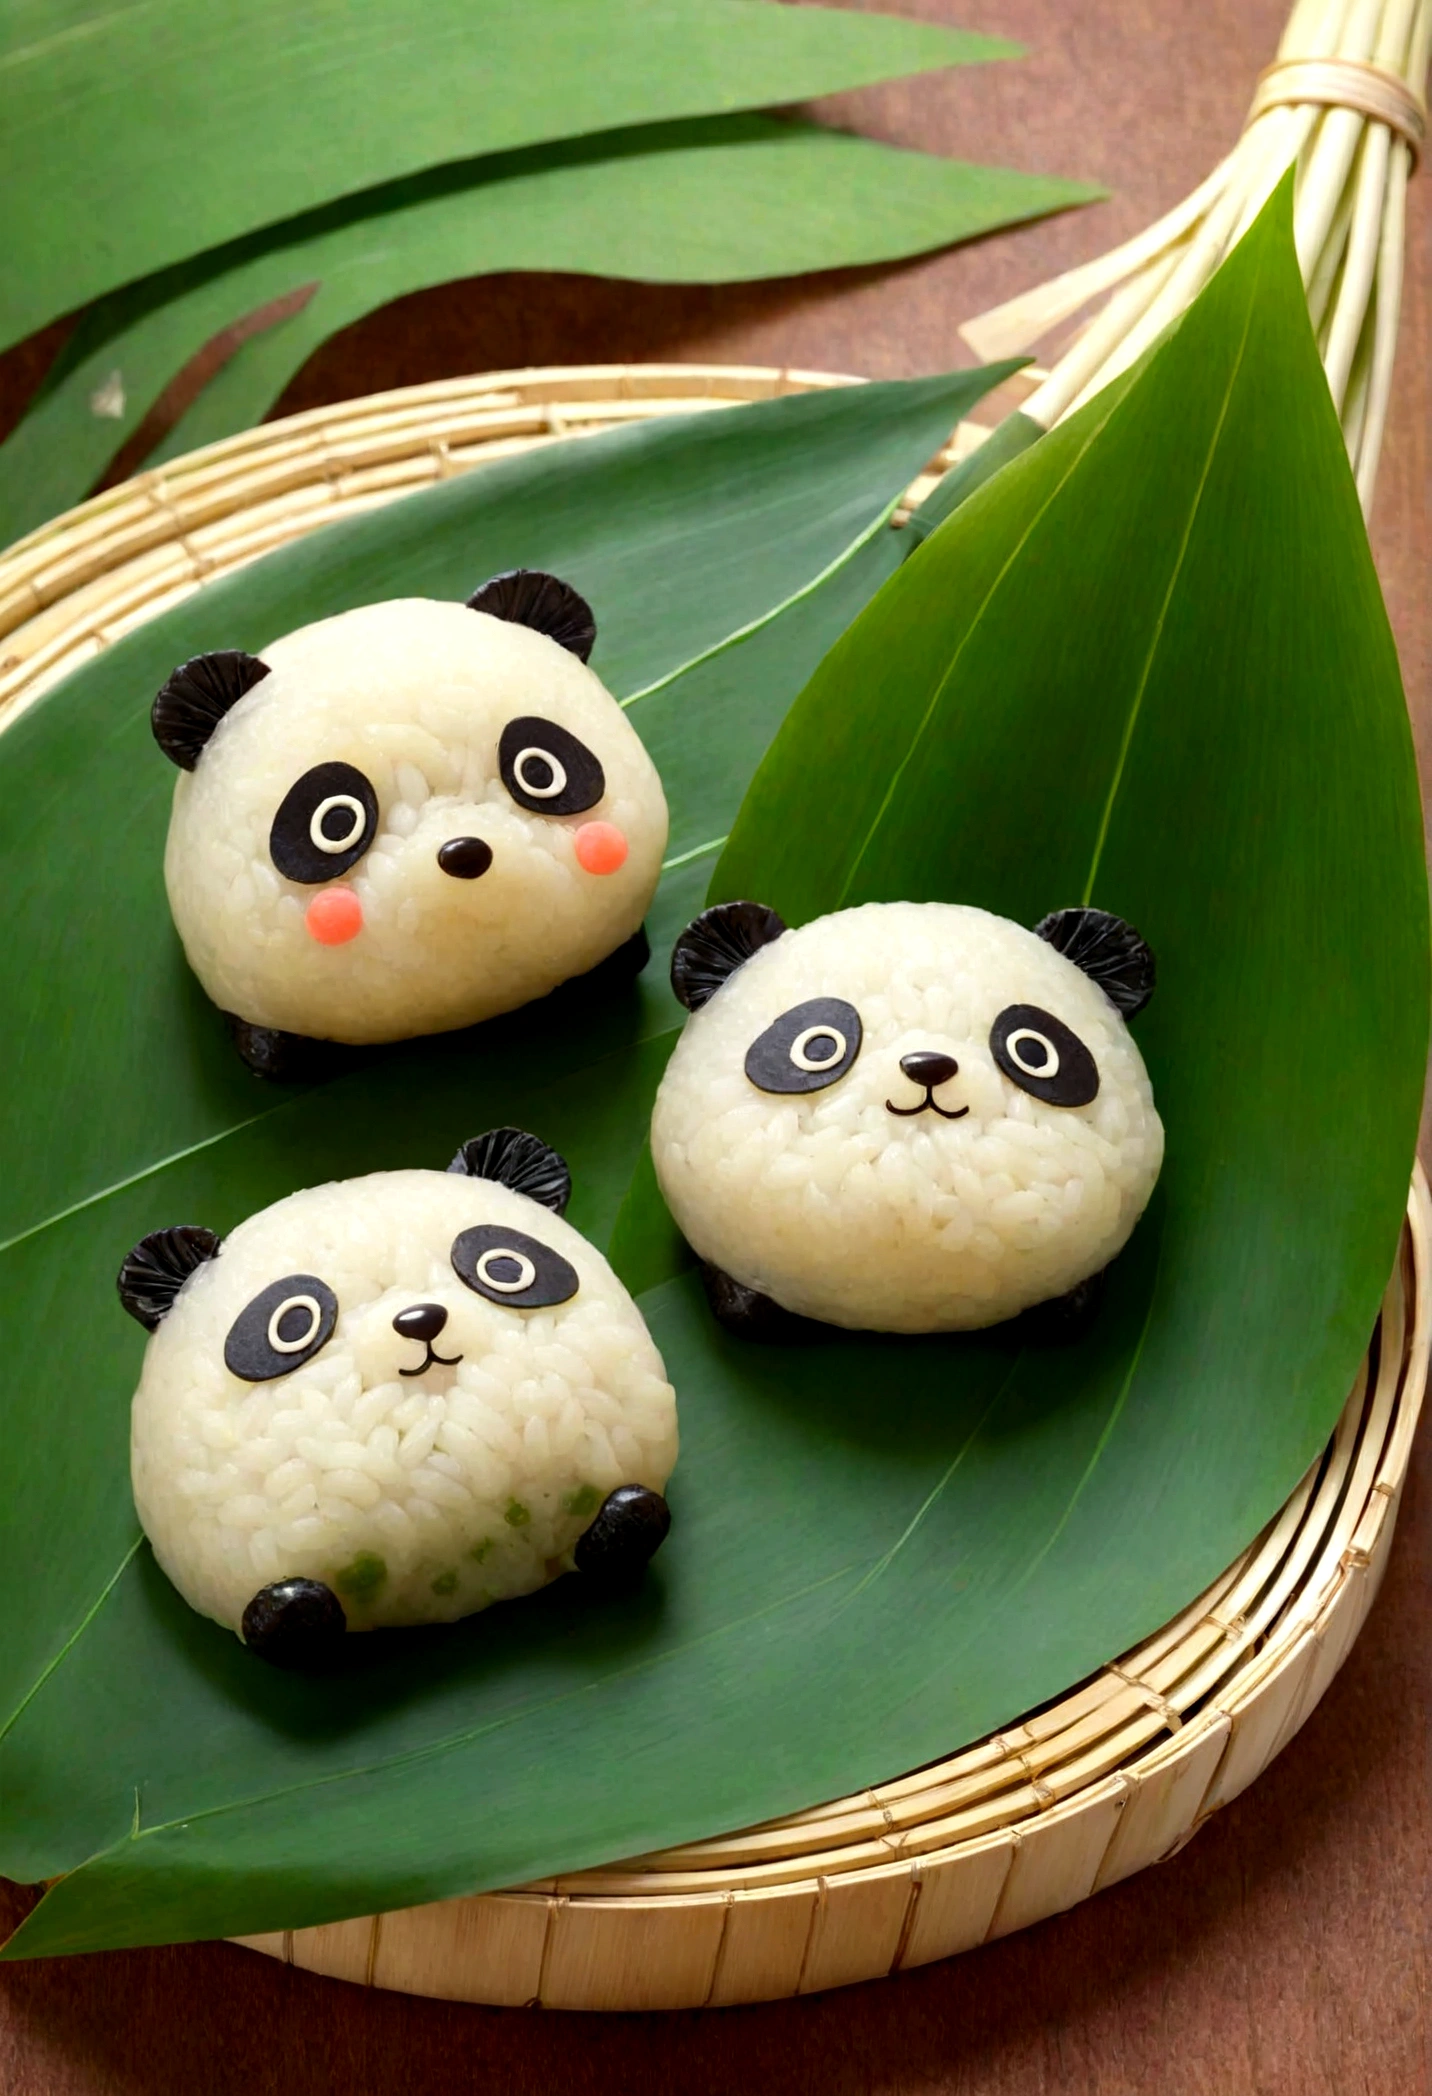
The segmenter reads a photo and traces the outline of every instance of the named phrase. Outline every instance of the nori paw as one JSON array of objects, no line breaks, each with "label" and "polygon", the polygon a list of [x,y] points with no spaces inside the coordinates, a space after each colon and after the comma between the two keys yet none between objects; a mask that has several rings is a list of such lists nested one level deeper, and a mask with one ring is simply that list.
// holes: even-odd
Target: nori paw
[{"label": "nori paw", "polygon": [[247,1606],[242,1617],[242,1639],[247,1648],[271,1664],[289,1670],[312,1670],[334,1656],[347,1629],[345,1612],[335,1592],[321,1581],[297,1577],[275,1582],[259,1590]]},{"label": "nori paw", "polygon": [[575,1544],[574,1559],[578,1573],[606,1590],[625,1590],[638,1585],[650,1560],[665,1539],[672,1523],[669,1508],[661,1494],[638,1484],[626,1484],[608,1494],[591,1523]]},{"label": "nori paw", "polygon": [[709,1262],[701,1261],[698,1266],[709,1305],[719,1324],[734,1337],[765,1344],[801,1344],[821,1336],[827,1329],[817,1322],[785,1309],[772,1298],[735,1280],[732,1276]]},{"label": "nori paw", "polygon": [[251,1072],[270,1081],[285,1083],[318,1081],[333,1074],[345,1054],[339,1044],[314,1040],[304,1036],[256,1026],[227,1011],[224,1016],[237,1051]]},{"label": "nori paw", "polygon": [[1096,1319],[1106,1291],[1108,1268],[1091,1275],[1064,1295],[1033,1306],[1021,1314],[1018,1323],[1021,1337],[1029,1344],[1037,1346],[1065,1345],[1083,1337]]},{"label": "nori paw", "polygon": [[582,978],[583,982],[615,985],[633,982],[639,977],[650,961],[651,951],[644,924],[627,940],[597,964]]}]

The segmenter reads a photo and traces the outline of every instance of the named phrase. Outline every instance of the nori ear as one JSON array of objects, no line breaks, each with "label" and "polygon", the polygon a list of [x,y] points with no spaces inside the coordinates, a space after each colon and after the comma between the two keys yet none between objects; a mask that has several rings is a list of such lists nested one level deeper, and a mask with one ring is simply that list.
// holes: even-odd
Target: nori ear
[{"label": "nori ear", "polygon": [[153,701],[151,720],[154,736],[162,751],[179,767],[192,772],[218,723],[246,692],[271,673],[267,664],[240,650],[222,650],[192,658],[174,670]]},{"label": "nori ear", "polygon": [[761,947],[779,938],[788,927],[775,911],[764,905],[749,901],[734,901],[709,907],[688,924],[673,948],[670,974],[673,991],[681,1003],[693,1012],[700,1009],[733,973]]},{"label": "nori ear", "polygon": [[125,1256],[117,1277],[118,1292],[123,1308],[149,1331],[155,1331],[170,1309],[185,1281],[198,1267],[217,1256],[222,1246],[218,1235],[200,1226],[176,1226],[149,1233]]},{"label": "nori ear", "polygon": [[596,622],[589,604],[573,587],[545,572],[514,568],[491,578],[466,600],[467,608],[531,628],[551,639],[586,663],[596,640]]},{"label": "nori ear", "polygon": [[512,1127],[499,1127],[462,1144],[447,1171],[491,1180],[527,1196],[560,1215],[564,1213],[571,1195],[571,1175],[565,1159],[534,1135]]},{"label": "nori ear", "polygon": [[1071,907],[1050,913],[1034,927],[1036,935],[1046,940],[1093,979],[1127,1019],[1139,1012],[1153,995],[1156,979],[1156,963],[1150,948],[1131,925],[1110,913],[1090,907]]}]

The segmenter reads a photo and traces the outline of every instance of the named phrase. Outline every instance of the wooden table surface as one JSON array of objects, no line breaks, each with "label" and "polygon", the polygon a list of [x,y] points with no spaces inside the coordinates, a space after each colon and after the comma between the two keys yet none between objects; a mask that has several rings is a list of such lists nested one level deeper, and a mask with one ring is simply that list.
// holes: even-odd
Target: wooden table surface
[{"label": "wooden table surface", "polygon": [[[0,2088],[9,2096],[97,2096],[97,2092],[430,2092],[474,2088],[490,2096],[601,2096],[616,2090],[925,2096],[1418,2096],[1432,2087],[1428,1886],[1432,1876],[1432,1455],[1424,1432],[1404,1499],[1390,1572],[1369,1626],[1320,1708],[1270,1771],[1174,1860],[1030,1931],[941,1966],[804,2002],[668,2016],[592,2017],[481,2009],[358,1991],[216,1944],[0,1968]],[[775,286],[669,289],[530,275],[486,279],[415,296],[354,327],[318,353],[284,398],[285,410],[454,373],[529,364],[666,359],[792,364],[902,377],[971,361],[954,333],[959,320],[1113,244],[1183,197],[1227,149],[1283,24],[1283,0],[884,0],[904,12],[1012,35],[1028,46],[1024,62],[861,92],[827,111],[895,143],[1101,180],[1114,192],[1108,203],[889,272],[850,272]],[[1426,179],[1413,186],[1401,352],[1372,536],[1400,648],[1425,782],[1432,776],[1432,613],[1429,609],[1429,212]],[[59,333],[0,362],[0,428],[16,413]]]}]

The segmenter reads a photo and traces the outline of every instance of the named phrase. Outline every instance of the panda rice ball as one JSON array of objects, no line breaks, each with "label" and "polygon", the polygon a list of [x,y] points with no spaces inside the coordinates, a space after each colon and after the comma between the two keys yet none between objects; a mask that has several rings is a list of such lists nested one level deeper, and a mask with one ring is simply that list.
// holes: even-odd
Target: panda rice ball
[{"label": "panda rice ball", "polygon": [[788,930],[762,906],[739,902],[706,911],[677,943],[672,982],[693,1011],[658,1089],[651,1139],[658,1182],[677,1224],[702,1260],[716,1313],[750,1332],[752,1303],[836,1326],[907,1333],[983,1328],[1075,1290],[1106,1267],[1127,1241],[1159,1177],[1165,1139],[1144,1063],[1124,1021],[1152,992],[1153,958],[1131,927],[1099,910],[1061,910],[1033,932],[978,908],[938,903],[866,904]]},{"label": "panda rice ball", "polygon": [[154,702],[154,735],[179,768],[164,863],[171,911],[189,962],[253,1066],[282,1076],[276,1041],[375,1044],[467,1026],[523,1005],[634,944],[659,877],[669,820],[658,773],[622,710],[586,663],[596,630],[585,600],[553,577],[518,570],[484,585],[466,605],[413,598],[367,605],[302,628],[266,647],[261,658],[230,650],[194,659],[175,672]]},{"label": "panda rice ball", "polygon": [[465,1145],[450,1171],[398,1170],[299,1191],[246,1220],[222,1242],[196,1228],[154,1232],[122,1265],[120,1299],[152,1331],[132,1409],[132,1483],[138,1513],[159,1564],[187,1601],[281,1664],[304,1664],[337,1631],[450,1621],[544,1585],[574,1565],[601,1578],[637,1574],[667,1530],[663,1489],[677,1457],[675,1396],[640,1313],[601,1255],[556,1213],[570,1187],[564,1163],[533,1137],[505,1129]]}]

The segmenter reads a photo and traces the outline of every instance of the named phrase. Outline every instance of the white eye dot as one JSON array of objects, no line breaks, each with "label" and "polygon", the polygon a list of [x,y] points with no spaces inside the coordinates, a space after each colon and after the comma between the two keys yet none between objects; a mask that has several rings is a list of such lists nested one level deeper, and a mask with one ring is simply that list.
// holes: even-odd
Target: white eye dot
[{"label": "white eye dot", "polygon": [[529,746],[518,753],[513,766],[513,775],[524,792],[536,799],[556,799],[565,789],[568,782],[567,772],[555,755],[536,746]]},{"label": "white eye dot", "polygon": [[301,1294],[286,1298],[273,1312],[267,1327],[267,1341],[273,1352],[283,1355],[300,1353],[311,1345],[321,1328],[323,1313],[320,1305],[312,1295]]},{"label": "white eye dot", "polygon": [[535,1279],[536,1271],[533,1262],[521,1253],[500,1247],[493,1247],[483,1253],[475,1263],[475,1276],[484,1286],[504,1294],[516,1294],[529,1288]]},{"label": "white eye dot", "polygon": [[1008,1035],[1005,1043],[1006,1051],[1010,1057],[1027,1076],[1047,1081],[1057,1075],[1060,1068],[1060,1058],[1054,1043],[1045,1035],[1033,1028],[1018,1028]]},{"label": "white eye dot", "polygon": [[790,1060],[796,1067],[808,1072],[817,1073],[830,1069],[845,1057],[848,1046],[845,1035],[837,1028],[827,1023],[805,1029],[794,1039],[789,1051]]},{"label": "white eye dot", "polygon": [[335,794],[325,797],[315,808],[309,827],[310,840],[317,849],[327,854],[335,855],[350,849],[362,836],[367,820],[367,813],[361,801],[349,794]]}]

